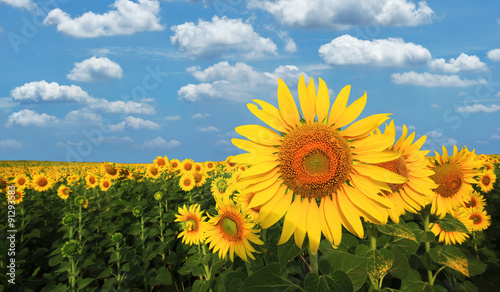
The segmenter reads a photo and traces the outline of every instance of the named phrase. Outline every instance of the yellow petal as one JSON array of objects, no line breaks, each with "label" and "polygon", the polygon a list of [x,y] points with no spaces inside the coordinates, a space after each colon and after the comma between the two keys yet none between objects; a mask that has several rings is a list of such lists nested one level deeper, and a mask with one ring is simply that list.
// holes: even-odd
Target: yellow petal
[{"label": "yellow petal", "polygon": [[361,164],[359,165],[355,165],[355,169],[362,175],[367,176],[373,179],[388,183],[392,183],[401,184],[406,182],[407,180],[406,178],[384,168],[372,165],[367,165]]},{"label": "yellow petal", "polygon": [[359,237],[363,237],[364,233],[363,226],[359,217],[359,213],[357,209],[353,205],[343,190],[341,191],[337,191],[337,198],[339,213],[341,217],[343,225],[345,226],[348,231],[355,235]]},{"label": "yellow petal", "polygon": [[353,155],[353,159],[366,163],[380,163],[394,160],[400,157],[402,153],[391,151],[386,151],[384,152],[362,152],[357,155]]},{"label": "yellow petal", "polygon": [[245,170],[240,176],[240,179],[257,175],[263,174],[271,171],[279,165],[279,162],[271,161],[273,162],[263,162],[259,164],[254,165]]},{"label": "yellow petal", "polygon": [[246,164],[251,164],[249,165],[270,161],[275,161],[277,160],[277,156],[272,154],[249,152],[251,153],[245,153],[236,155],[231,158],[231,162],[235,163]]},{"label": "yellow petal", "polygon": [[278,109],[266,102],[258,100],[252,100],[259,104],[263,109],[258,109],[257,105],[251,104],[247,104],[248,109],[256,116],[271,127],[281,132],[287,132],[287,130],[290,126],[283,120],[280,113]]},{"label": "yellow petal", "polygon": [[371,135],[364,138],[354,140],[349,145],[354,148],[353,152],[364,151],[381,151],[385,150],[393,145],[394,139],[387,135]]},{"label": "yellow petal", "polygon": [[309,206],[310,204],[309,199],[305,199],[302,201],[301,208],[301,214],[300,219],[297,224],[296,228],[294,232],[294,238],[296,245],[300,248],[302,248],[303,242],[304,241],[307,230],[308,205]]},{"label": "yellow petal", "polygon": [[300,122],[300,116],[295,102],[286,84],[280,79],[278,79],[278,101],[280,112],[285,121],[292,127],[296,127]]},{"label": "yellow petal", "polygon": [[403,143],[406,138],[408,131],[407,127],[403,123],[403,128],[401,137],[396,141],[394,145],[394,149],[398,150],[400,149],[400,145]]},{"label": "yellow petal", "polygon": [[325,236],[327,240],[331,243],[333,242],[333,236],[331,231],[328,225],[324,209],[325,208],[324,205],[326,200],[324,197],[321,201],[319,208],[319,213],[321,226],[321,230]]},{"label": "yellow petal", "polygon": [[257,143],[270,146],[275,145],[280,145],[282,140],[281,136],[274,131],[268,128],[258,125],[246,125],[240,126],[235,128],[235,131],[241,135]]},{"label": "yellow petal", "polygon": [[339,128],[349,124],[353,122],[361,113],[363,110],[365,106],[367,101],[367,96],[365,91],[364,95],[355,101],[348,107],[345,110],[338,118],[338,119],[335,125],[335,128]]},{"label": "yellow petal", "polygon": [[288,210],[284,220],[282,232],[278,245],[285,243],[286,243],[294,232],[298,222],[301,216],[301,205],[302,205],[300,197],[295,197],[297,198],[293,201]]},{"label": "yellow petal", "polygon": [[349,186],[344,186],[344,190],[348,198],[363,216],[367,218],[372,222],[377,224],[381,224],[387,222],[387,214],[385,214],[385,219],[383,214],[378,209],[371,205],[369,200],[366,200],[366,197],[362,195],[359,191]]},{"label": "yellow petal", "polygon": [[376,114],[360,120],[352,124],[346,129],[342,133],[343,137],[356,138],[365,136],[372,132],[388,119],[389,119],[388,114]]},{"label": "yellow petal", "polygon": [[255,193],[264,189],[266,189],[270,187],[274,182],[275,184],[279,176],[279,174],[277,174],[274,176],[269,178],[269,179],[261,181],[257,181],[256,183],[246,186],[244,190],[242,191],[245,193]]},{"label": "yellow petal", "polygon": [[[319,79],[319,86],[317,95],[316,100],[316,112],[318,119],[318,123],[322,123],[324,119],[328,117],[329,110],[330,106],[330,99],[328,89],[324,81],[320,78]],[[314,82],[311,79],[310,85]]]},{"label": "yellow petal", "polygon": [[267,146],[248,140],[240,139],[236,138],[232,138],[231,140],[233,144],[234,145],[239,148],[246,151],[256,153],[264,153],[271,154],[278,151],[275,148],[271,146]]},{"label": "yellow petal", "polygon": [[307,214],[307,230],[310,247],[312,251],[316,253],[318,249],[320,243],[321,237],[321,225],[320,221],[321,221],[318,207],[316,201],[313,199],[309,204]]},{"label": "yellow petal", "polygon": [[308,85],[307,88],[309,92],[310,96],[315,98],[316,96],[316,90],[313,78],[311,77]]},{"label": "yellow petal", "polygon": [[259,221],[262,220],[260,224],[262,228],[266,229],[273,225],[280,220],[289,208],[292,201],[293,195],[292,190],[285,194],[287,187],[282,185],[273,199],[273,202],[275,198],[277,199],[275,204],[270,202],[262,206],[259,213]]},{"label": "yellow petal", "polygon": [[304,75],[302,75],[299,80],[298,89],[299,99],[303,115],[305,120],[309,123],[313,123],[314,122],[315,114],[315,95],[310,95],[310,93],[307,87],[306,86],[304,79]]},{"label": "yellow petal", "polygon": [[324,210],[325,216],[333,238],[333,244],[337,246],[340,245],[342,237],[342,227],[341,222],[342,220],[340,216],[339,209],[337,202],[336,196],[337,195],[333,194],[334,200],[330,199],[330,197],[326,197],[324,200]]},{"label": "yellow petal", "polygon": [[248,208],[254,208],[262,205],[270,200],[276,195],[279,188],[283,182],[283,180],[277,180],[270,186],[268,188],[256,193],[252,199],[248,206]]},{"label": "yellow petal", "polygon": [[334,125],[334,128],[339,128],[337,125],[338,120],[339,116],[343,113],[346,108],[351,88],[351,86],[347,85],[340,91],[335,100],[330,111],[330,116],[329,116],[327,125],[330,126]]}]

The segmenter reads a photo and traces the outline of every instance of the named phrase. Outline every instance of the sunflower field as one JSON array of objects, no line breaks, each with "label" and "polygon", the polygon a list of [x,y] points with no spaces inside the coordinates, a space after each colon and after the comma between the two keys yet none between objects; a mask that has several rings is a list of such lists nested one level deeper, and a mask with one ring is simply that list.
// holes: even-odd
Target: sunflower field
[{"label": "sunflower field", "polygon": [[368,101],[366,94],[348,105],[350,86],[345,86],[331,103],[327,86],[320,78],[317,90],[312,78],[308,85],[301,77],[298,88],[300,111],[285,83],[278,80],[278,108],[259,99],[248,105],[249,110],[269,127],[255,124],[237,127],[235,131],[247,139],[232,139],[233,144],[246,152],[220,161],[196,162],[188,158],[181,160],[158,156],[149,164],[44,162],[36,161],[0,161],[0,218],[0,291],[339,291],[495,291],[500,284],[500,181],[500,155],[477,154],[465,146],[443,147],[439,153],[421,149],[427,138],[411,132],[403,124],[401,136],[396,136],[396,125],[387,114],[377,114],[357,120]]}]

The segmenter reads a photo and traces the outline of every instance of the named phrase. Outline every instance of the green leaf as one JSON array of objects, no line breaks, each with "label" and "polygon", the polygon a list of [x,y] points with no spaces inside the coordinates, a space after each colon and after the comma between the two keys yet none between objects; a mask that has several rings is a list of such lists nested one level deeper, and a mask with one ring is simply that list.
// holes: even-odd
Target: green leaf
[{"label": "green leaf", "polygon": [[338,270],[324,277],[327,279],[327,283],[329,286],[329,291],[349,292],[354,291],[353,285],[351,280],[347,274],[345,272]]},{"label": "green leaf", "polygon": [[367,270],[368,274],[373,281],[377,281],[381,278],[386,275],[388,271],[392,268],[394,261],[393,255],[390,250],[386,249],[382,249],[380,250],[372,250],[368,252]]},{"label": "green leaf", "polygon": [[35,277],[38,273],[41,267],[39,267],[41,266],[37,267],[33,273],[32,272],[32,277]]},{"label": "green leaf", "polygon": [[414,254],[416,252],[420,245],[419,243],[412,240],[407,239],[403,238],[397,238],[391,246],[391,249],[396,250],[406,255]]},{"label": "green leaf", "polygon": [[161,284],[162,285],[168,285],[172,284],[172,277],[170,271],[164,267],[160,267],[156,272],[155,285]]},{"label": "green leaf", "polygon": [[36,228],[32,230],[29,234],[23,236],[26,238],[39,238],[41,237],[41,233],[39,229]]},{"label": "green leaf", "polygon": [[324,254],[319,258],[318,265],[319,269],[323,275],[332,275],[334,272],[339,270],[345,272],[349,277],[352,283],[354,290],[358,290],[364,283],[367,275],[366,264],[367,258],[351,254],[347,252],[340,251],[336,251],[328,254]]},{"label": "green leaf", "polygon": [[460,221],[451,215],[451,214],[447,213],[446,216],[436,222],[443,231],[450,232],[462,232],[467,233],[469,232],[466,226]]},{"label": "green leaf", "polygon": [[93,280],[94,282],[94,279],[92,278],[85,278],[83,279],[78,279],[77,284],[80,290],[81,289],[82,289],[89,285]]},{"label": "green leaf", "polygon": [[112,267],[109,267],[107,268],[100,273],[97,277],[97,279],[105,278],[110,276],[113,275],[113,271]]},{"label": "green leaf", "polygon": [[401,220],[398,224],[390,223],[383,225],[376,225],[378,230],[382,233],[389,235],[407,239],[416,242],[418,242],[414,232],[411,227],[407,225],[404,221]]},{"label": "green leaf", "polygon": [[389,272],[392,276],[396,278],[403,279],[407,277],[409,275],[410,271],[410,267],[409,262],[405,255],[397,251],[392,250],[392,253],[394,258],[394,262]]},{"label": "green leaf", "polygon": [[469,269],[469,262],[467,258],[459,248],[455,246],[449,245],[442,246],[437,246],[430,249],[429,254],[433,261],[439,264],[444,265],[461,273],[468,277],[470,276]]},{"label": "green leaf", "polygon": [[290,241],[282,245],[278,246],[278,260],[280,268],[280,270],[283,270],[287,263],[291,261],[301,253],[301,249],[295,244]]},{"label": "green leaf", "polygon": [[282,291],[290,287],[294,284],[287,279],[282,277],[279,273],[279,263],[273,263],[258,270],[248,277],[240,289],[243,291],[252,291],[261,292],[270,291],[268,292],[277,291]]},{"label": "green leaf", "polygon": [[201,280],[197,279],[199,280],[195,280],[192,287],[192,291],[195,292],[205,292],[210,288],[211,282],[209,281],[205,281]]},{"label": "green leaf", "polygon": [[412,269],[410,269],[410,273],[409,273],[408,277],[402,280],[400,291],[405,292],[433,292],[432,288],[429,283],[425,282],[422,281],[420,274],[416,270]]}]

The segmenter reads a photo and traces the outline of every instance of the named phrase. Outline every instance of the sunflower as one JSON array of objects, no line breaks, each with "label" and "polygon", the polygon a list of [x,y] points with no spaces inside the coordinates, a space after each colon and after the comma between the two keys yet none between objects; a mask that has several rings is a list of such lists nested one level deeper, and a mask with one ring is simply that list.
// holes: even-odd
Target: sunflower
[{"label": "sunflower", "polygon": [[152,164],[148,166],[146,173],[146,177],[148,177],[153,179],[157,179],[160,175],[161,174],[156,164]]},{"label": "sunflower", "polygon": [[490,162],[484,162],[481,168],[483,171],[487,171],[489,170],[494,171],[494,164]]},{"label": "sunflower", "polygon": [[260,207],[259,219],[262,228],[267,228],[274,224],[286,214],[279,244],[285,243],[294,233],[296,243],[300,248],[307,232],[312,251],[317,252],[322,232],[331,243],[340,245],[343,226],[352,233],[360,237],[365,236],[360,216],[367,218],[372,222],[383,223],[387,221],[387,212],[380,212],[376,205],[386,209],[394,205],[387,197],[378,195],[382,190],[391,191],[386,183],[405,183],[406,178],[373,164],[394,160],[401,156],[397,152],[382,152],[392,146],[395,140],[386,135],[369,135],[390,117],[386,114],[373,115],[351,124],[361,113],[366,103],[366,93],[346,108],[351,86],[346,86],[340,91],[329,113],[330,101],[327,85],[320,79],[317,94],[312,78],[307,88],[302,75],[299,81],[298,89],[303,118],[299,113],[292,95],[284,82],[279,78],[278,85],[278,98],[279,110],[270,104],[260,100],[254,100],[262,109],[253,104],[247,105],[251,112],[277,131],[258,125],[249,125],[237,127],[235,131],[251,140],[231,139],[234,145],[249,152],[232,157],[231,162],[252,165],[241,176],[242,183],[248,185],[241,192],[256,193],[248,207]]},{"label": "sunflower", "polygon": [[70,195],[71,191],[69,187],[65,185],[60,185],[58,189],[57,194],[60,198],[64,200],[68,199],[69,195]]},{"label": "sunflower", "polygon": [[184,174],[188,173],[192,173],[194,170],[194,166],[195,164],[193,160],[191,159],[184,159],[181,163],[180,169],[181,173],[185,173]]},{"label": "sunflower", "polygon": [[[467,233],[459,231],[449,231],[445,230],[437,223],[431,223],[430,226],[431,231],[435,234],[437,238],[439,234],[439,243],[444,241],[446,245],[454,244],[462,244],[469,236]],[[465,225],[469,231],[472,225],[472,221],[463,210],[463,208],[460,208],[454,212],[453,216]]]},{"label": "sunflower", "polygon": [[94,174],[90,174],[85,177],[86,185],[86,189],[93,188],[99,185],[99,181],[95,175]]},{"label": "sunflower", "polygon": [[470,193],[466,200],[464,202],[465,207],[469,208],[473,208],[476,207],[481,209],[485,207],[486,204],[484,196],[475,191],[471,193]]},{"label": "sunflower", "polygon": [[251,201],[255,195],[255,193],[245,193],[243,194],[238,194],[236,195],[236,199],[240,204],[242,208],[242,209],[247,210],[248,215],[252,220],[253,222],[257,222],[260,209],[260,207],[248,208],[250,204]]},{"label": "sunflower", "polygon": [[211,191],[213,196],[215,197],[219,197],[223,195],[226,191],[228,188],[228,179],[222,176],[218,176],[220,177],[216,177],[212,180],[211,187]]},{"label": "sunflower", "polygon": [[202,172],[195,172],[192,174],[194,178],[196,186],[196,187],[200,187],[204,185],[206,181],[207,177],[206,173],[204,171]]},{"label": "sunflower", "polygon": [[112,184],[110,179],[105,177],[102,177],[99,182],[99,186],[101,191],[106,191],[110,188]]},{"label": "sunflower", "polygon": [[[16,204],[16,205],[22,202],[24,197],[22,190],[16,188],[13,197],[14,195],[14,204]],[[8,193],[6,193],[7,199],[8,201],[11,200],[11,195]]]},{"label": "sunflower", "polygon": [[194,204],[187,209],[186,205],[178,208],[179,215],[175,215],[177,219],[173,222],[181,222],[183,226],[183,230],[178,236],[178,238],[182,237],[182,242],[185,244],[193,245],[198,245],[199,243],[203,243],[206,237],[205,233],[209,226],[206,221],[206,217],[203,217],[203,212],[200,212],[200,204]]},{"label": "sunflower", "polygon": [[180,161],[176,159],[172,159],[170,162],[170,171],[175,173],[176,172],[180,171],[180,165],[181,165]]},{"label": "sunflower", "polygon": [[[403,215],[406,211],[416,213],[429,203],[434,196],[433,190],[438,186],[428,177],[435,173],[431,170],[427,169],[428,160],[425,156],[431,151],[422,151],[418,149],[425,143],[426,136],[422,136],[416,142],[412,143],[415,137],[415,133],[410,134],[407,138],[408,130],[405,124],[403,127],[403,133],[394,146],[384,151],[401,153],[400,157],[394,160],[376,164],[376,165],[396,173],[408,179],[404,184],[397,184],[389,183],[388,185],[391,191],[383,191],[384,195],[388,196],[395,205],[395,209],[386,209],[393,222],[399,223],[399,216]],[[392,120],[385,130],[384,135],[395,135],[396,129]]]},{"label": "sunflower", "polygon": [[211,171],[215,170],[216,166],[216,164],[215,163],[211,161],[208,161],[204,163],[204,165],[206,169],[207,172],[211,172]]},{"label": "sunflower", "polygon": [[434,191],[436,195],[432,202],[431,213],[443,217],[448,213],[452,214],[454,210],[459,207],[473,190],[472,183],[476,183],[474,177],[480,173],[478,169],[481,165],[481,160],[478,160],[474,151],[470,152],[467,148],[463,148],[460,152],[454,145],[454,152],[451,158],[443,145],[443,156],[436,152],[436,157],[430,160],[430,167],[436,173],[430,177],[438,186]]},{"label": "sunflower", "polygon": [[487,193],[493,190],[493,185],[496,181],[496,174],[491,170],[486,170],[479,175],[478,184],[482,192]]},{"label": "sunflower", "polygon": [[192,174],[186,174],[188,173],[184,174],[180,177],[179,184],[180,188],[185,191],[191,191],[196,185],[195,179]]},{"label": "sunflower", "polygon": [[28,185],[28,179],[26,175],[22,174],[17,174],[14,179],[14,184],[16,185],[16,189],[21,189],[21,190],[27,187]]},{"label": "sunflower", "polygon": [[104,161],[102,165],[101,164],[101,169],[105,176],[111,179],[116,179],[119,177],[120,173],[119,168],[114,163],[110,164],[110,163]]},{"label": "sunflower", "polygon": [[218,210],[218,215],[212,217],[209,213],[209,226],[206,233],[206,242],[215,254],[218,250],[219,258],[226,259],[228,252],[231,261],[234,261],[234,252],[244,261],[248,261],[248,257],[255,259],[251,252],[256,252],[250,242],[260,245],[264,244],[259,237],[260,229],[254,229],[255,224],[251,221],[246,212],[241,210],[240,206],[236,204],[232,201],[226,198],[217,201],[216,209]]},{"label": "sunflower", "polygon": [[166,167],[167,167],[168,160],[167,156],[161,157],[163,156],[157,156],[156,159],[155,158],[153,162],[158,168],[162,169]]},{"label": "sunflower", "polygon": [[34,175],[32,181],[32,188],[38,192],[43,192],[51,188],[53,184],[53,182],[50,177],[44,174],[36,174],[38,175]]},{"label": "sunflower", "polygon": [[203,163],[195,162],[193,168],[195,172],[205,172],[205,169]]},{"label": "sunflower", "polygon": [[465,214],[469,217],[473,224],[468,229],[472,232],[478,231],[482,231],[488,228],[491,224],[491,216],[487,214],[486,210],[480,208],[474,207],[476,208],[469,208],[465,210]]}]

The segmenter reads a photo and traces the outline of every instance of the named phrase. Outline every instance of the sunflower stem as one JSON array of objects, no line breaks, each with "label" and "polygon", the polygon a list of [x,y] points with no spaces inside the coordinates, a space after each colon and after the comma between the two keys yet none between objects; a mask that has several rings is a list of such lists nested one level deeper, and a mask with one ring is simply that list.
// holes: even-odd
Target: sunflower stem
[{"label": "sunflower stem", "polygon": [[368,237],[369,237],[370,242],[370,246],[371,250],[375,251],[377,248],[377,239],[378,231],[376,225],[372,223],[369,223]]},{"label": "sunflower stem", "polygon": [[312,251],[310,244],[308,244],[308,250],[310,261],[310,272],[314,274],[318,274],[318,258],[317,253]]},{"label": "sunflower stem", "polygon": [[[433,286],[435,278],[430,267],[431,266],[430,249],[430,242],[426,242],[424,243],[425,247],[426,259],[426,263],[427,273],[430,285]],[[429,219],[430,215],[428,212],[424,211],[423,217],[424,225],[424,229],[426,232],[430,231],[429,224]]]}]

